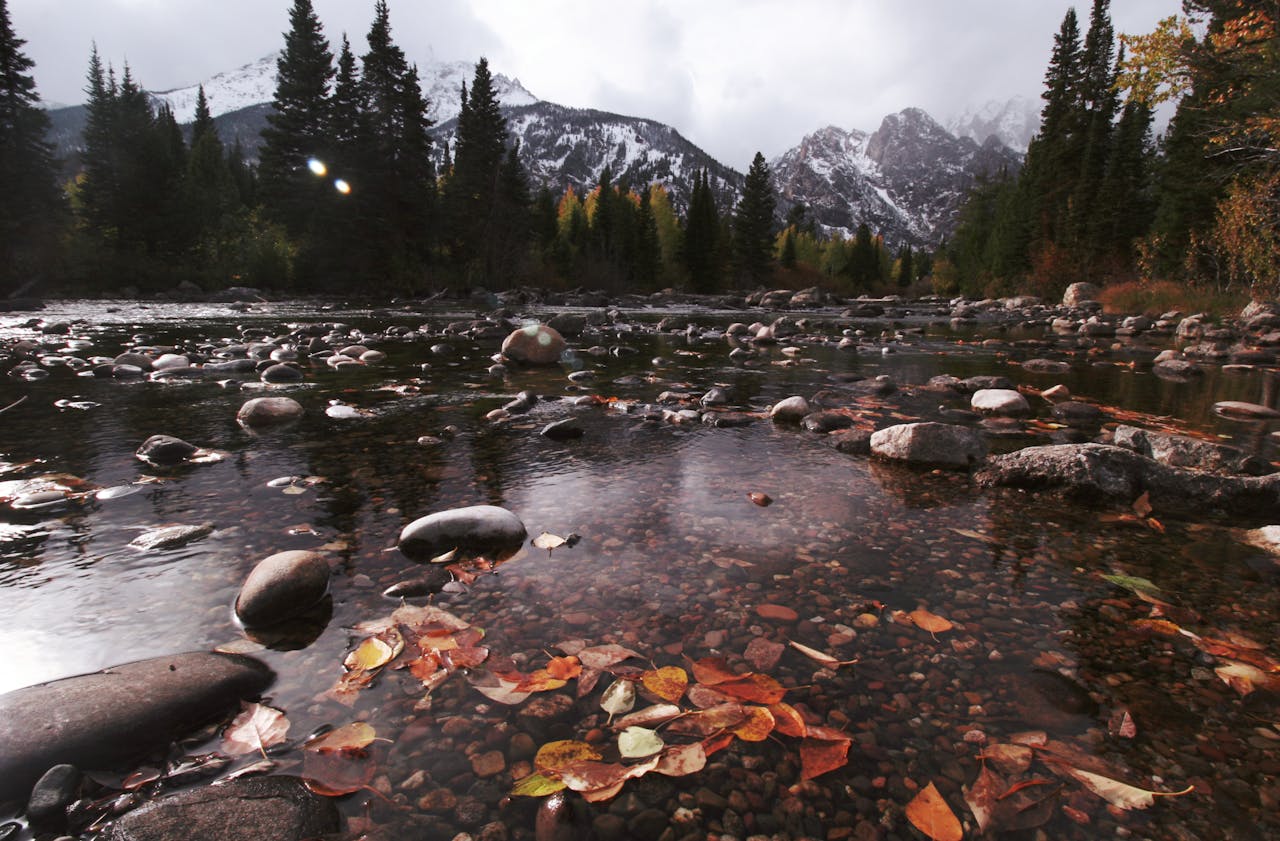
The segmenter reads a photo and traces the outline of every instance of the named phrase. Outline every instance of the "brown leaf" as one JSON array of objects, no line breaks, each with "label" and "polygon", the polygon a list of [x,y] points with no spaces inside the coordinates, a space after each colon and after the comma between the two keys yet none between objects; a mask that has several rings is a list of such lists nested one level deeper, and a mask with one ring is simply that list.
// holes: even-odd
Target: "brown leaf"
[{"label": "brown leaf", "polygon": [[758,672],[767,672],[774,668],[786,646],[762,637],[754,637],[747,646],[743,655],[745,660]]},{"label": "brown leaf", "polygon": [[796,709],[783,701],[769,706],[769,710],[773,714],[775,721],[775,728],[779,733],[796,738],[805,738],[808,734],[808,728],[803,718]]},{"label": "brown leaf", "polygon": [[588,669],[605,670],[618,663],[629,658],[640,658],[639,654],[631,650],[616,644],[609,644],[581,649],[577,655],[583,667]]},{"label": "brown leaf", "polygon": [[684,669],[676,666],[666,666],[659,669],[645,672],[641,677],[641,681],[645,688],[662,700],[672,702],[677,702],[683,697],[688,683],[688,676]]},{"label": "brown leaf", "polygon": [[614,730],[620,730],[630,726],[653,727],[663,724],[676,718],[683,714],[682,710],[674,704],[664,703],[655,705],[627,714],[613,723]]},{"label": "brown leaf", "polygon": [[745,721],[748,714],[743,705],[736,703],[727,703],[703,710],[692,712],[673,721],[668,725],[667,732],[676,735],[684,735],[700,737],[710,736],[737,726]]},{"label": "brown leaf", "polygon": [[676,777],[685,776],[699,772],[707,765],[707,754],[701,742],[694,742],[683,745],[671,745],[664,749],[653,772],[667,776]]},{"label": "brown leaf", "polygon": [[366,788],[375,775],[377,767],[371,754],[365,750],[347,751],[309,751],[303,751],[303,764],[301,775],[305,784],[312,792],[324,796],[341,796]]},{"label": "brown leaf", "polygon": [[289,728],[289,722],[282,711],[257,703],[241,702],[241,711],[223,733],[222,752],[232,757],[252,753],[260,753],[264,755],[267,748],[284,742]]},{"label": "brown leaf", "polygon": [[747,495],[751,502],[758,506],[766,507],[772,504],[773,500],[768,494],[761,492],[750,492]]},{"label": "brown leaf", "polygon": [[718,691],[735,699],[741,701],[766,705],[777,703],[785,696],[786,690],[774,679],[767,675],[753,673],[735,681],[722,683],[717,686]]},{"label": "brown leaf", "polygon": [[698,709],[705,709],[733,701],[730,697],[710,687],[699,684],[694,684],[688,688],[686,695],[688,702]]},{"label": "brown leaf", "polygon": [[934,841],[963,841],[963,831],[959,820],[931,781],[928,786],[920,790],[906,808],[906,814],[910,822],[919,830]]},{"label": "brown leaf", "polygon": [[974,817],[980,833],[985,833],[991,823],[999,793],[1004,789],[1005,783],[984,765],[980,766],[979,774],[973,785],[964,791],[964,798]]},{"label": "brown leaf", "polygon": [[1124,709],[1115,710],[1108,723],[1108,732],[1112,735],[1124,738],[1131,739],[1136,737],[1137,733],[1136,725],[1129,711]]},{"label": "brown leaf", "polygon": [[1144,492],[1133,502],[1132,507],[1133,511],[1139,517],[1147,517],[1152,513],[1153,509],[1150,501],[1149,492]]},{"label": "brown leaf", "polygon": [[810,737],[802,740],[799,750],[801,761],[801,778],[805,780],[812,779],[828,772],[844,767],[848,761],[848,752],[852,739],[846,738],[837,741]]},{"label": "brown leaf", "polygon": [[[631,766],[590,760],[581,760],[570,764],[560,769],[559,774],[569,789],[580,793],[590,802],[598,802],[616,795],[622,783],[641,776],[658,766],[660,759],[656,755],[645,762]],[[588,796],[594,792],[598,795],[594,798]]]},{"label": "brown leaf", "polygon": [[742,677],[731,669],[723,658],[717,657],[706,657],[692,663],[691,667],[695,680],[700,684],[707,686],[716,686],[727,681],[735,681]]}]

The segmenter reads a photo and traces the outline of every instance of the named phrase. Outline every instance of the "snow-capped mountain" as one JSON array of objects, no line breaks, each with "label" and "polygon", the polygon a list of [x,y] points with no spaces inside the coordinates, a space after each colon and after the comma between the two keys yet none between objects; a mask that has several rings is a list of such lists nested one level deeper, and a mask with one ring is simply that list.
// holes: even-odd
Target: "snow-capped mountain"
[{"label": "snow-capped mountain", "polygon": [[[276,86],[278,53],[273,53],[240,68],[215,75],[202,83],[211,114],[216,117],[272,101]],[[439,124],[457,116],[460,106],[460,89],[463,82],[469,82],[474,73],[474,64],[462,61],[446,62],[430,58],[418,66],[421,87],[428,101],[429,116]],[[194,120],[199,84],[177,89],[152,93],[153,101],[169,106],[180,125]],[[519,80],[494,73],[494,88],[502,105],[518,106],[535,103],[539,100],[521,85]]]},{"label": "snow-capped mountain", "polygon": [[993,138],[981,145],[969,138],[957,138],[920,109],[911,108],[886,117],[874,134],[828,126],[805,137],[800,144],[772,161],[770,165],[776,187],[785,205],[804,201],[815,221],[829,228],[850,232],[863,221],[893,244],[934,245],[951,232],[968,188],[978,175],[996,173],[1001,167],[1018,168],[1020,156]]},{"label": "snow-capped mountain", "polygon": [[948,130],[958,137],[968,137],[981,144],[994,135],[1005,145],[1018,151],[1025,152],[1032,138],[1039,129],[1041,119],[1040,110],[1041,103],[1019,95],[1005,101],[990,101],[979,108],[969,108],[959,116],[951,119],[947,125]]},{"label": "snow-capped mountain", "polygon": [[[557,194],[570,185],[581,192],[597,185],[605,165],[610,167],[613,183],[636,187],[657,182],[667,187],[677,207],[686,207],[695,173],[706,167],[713,191],[719,197],[722,208],[727,208],[741,188],[743,176],[713,158],[669,126],[652,120],[609,113],[592,109],[577,109],[546,102],[523,106],[504,107],[510,136],[520,142],[520,158],[535,187],[546,186]],[[437,126],[436,135],[438,149],[453,142],[456,120]]]}]

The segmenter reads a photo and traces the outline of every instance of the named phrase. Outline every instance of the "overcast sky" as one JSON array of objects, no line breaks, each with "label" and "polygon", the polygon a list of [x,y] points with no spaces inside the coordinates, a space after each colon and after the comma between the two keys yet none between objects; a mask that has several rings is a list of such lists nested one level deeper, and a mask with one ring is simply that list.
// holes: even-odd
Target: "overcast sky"
[{"label": "overcast sky", "polygon": [[[1019,94],[1038,98],[1053,38],[1071,1],[1059,0],[627,0],[390,0],[393,37],[414,61],[488,58],[492,69],[517,78],[537,97],[576,107],[592,107],[667,122],[723,162],[744,170],[756,149],[771,158],[796,144],[807,133],[827,125],[874,130],[884,115],[918,105],[943,122],[967,108]],[[117,69],[127,61],[137,81],[150,90],[184,87],[281,49],[291,0],[8,0],[11,19],[33,62],[39,91],[45,102],[80,103],[91,44]],[[361,53],[375,0],[312,0],[328,37],[336,45],[345,31]],[[1113,0],[1112,18],[1118,32],[1146,32],[1161,18],[1179,12],[1181,0]],[[1084,29],[1087,25],[1090,1],[1075,4]]]}]

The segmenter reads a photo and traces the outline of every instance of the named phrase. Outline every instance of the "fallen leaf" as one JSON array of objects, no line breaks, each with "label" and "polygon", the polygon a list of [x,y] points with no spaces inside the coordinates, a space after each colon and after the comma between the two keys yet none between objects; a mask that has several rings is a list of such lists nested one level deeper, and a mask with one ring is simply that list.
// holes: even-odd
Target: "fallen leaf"
[{"label": "fallen leaf", "polygon": [[1066,772],[1082,783],[1091,791],[1122,810],[1145,809],[1154,804],[1154,798],[1160,796],[1169,797],[1182,796],[1193,791],[1195,786],[1188,786],[1185,790],[1178,792],[1154,792],[1143,789],[1106,777],[1076,768],[1066,767]]},{"label": "fallen leaf", "polygon": [[284,742],[289,728],[289,722],[282,711],[262,704],[241,702],[241,711],[224,731],[221,747],[223,753],[232,756],[237,756],[253,753],[265,754],[266,749]]},{"label": "fallen leaf", "polygon": [[615,729],[625,729],[626,727],[637,726],[641,727],[661,725],[682,715],[683,711],[677,705],[664,703],[654,705],[628,714],[617,720],[613,725]]},{"label": "fallen leaf", "polygon": [[1174,638],[1187,634],[1180,626],[1166,619],[1143,618],[1134,620],[1132,624],[1136,628],[1162,636]]},{"label": "fallen leaf", "polygon": [[992,536],[972,530],[952,527],[950,530],[959,535],[993,545],[999,545],[1000,541]]},{"label": "fallen leaf", "polygon": [[1236,661],[1230,661],[1223,665],[1215,668],[1215,674],[1242,697],[1247,696],[1259,688],[1270,686],[1273,681],[1280,685],[1280,677],[1273,677],[1255,666]]},{"label": "fallen leaf", "polygon": [[304,750],[323,752],[338,751],[353,751],[363,749],[373,742],[376,737],[376,732],[372,726],[364,722],[353,722],[305,741],[302,746]]},{"label": "fallen leaf", "polygon": [[1102,575],[1103,580],[1139,595],[1143,594],[1154,595],[1162,592],[1158,586],[1146,578],[1122,575]]},{"label": "fallen leaf", "polygon": [[702,746],[705,754],[708,758],[730,746],[735,741],[735,737],[732,733],[726,732],[721,732],[705,738],[700,743]]},{"label": "fallen leaf", "polygon": [[534,759],[534,767],[543,772],[557,772],[564,768],[577,762],[601,759],[601,754],[591,745],[584,742],[572,740],[559,740],[544,744],[538,751]]},{"label": "fallen leaf", "polygon": [[803,718],[795,708],[783,701],[769,706],[769,710],[773,715],[777,732],[796,738],[805,738],[808,734],[808,728]]},{"label": "fallen leaf", "polygon": [[963,841],[963,831],[959,820],[931,781],[926,787],[920,790],[906,808],[906,814],[910,822],[919,830],[934,841]]},{"label": "fallen leaf", "polygon": [[745,707],[747,715],[746,721],[731,730],[739,738],[747,742],[756,742],[765,741],[775,728],[775,718],[767,708],[758,706]]},{"label": "fallen leaf", "polygon": [[972,786],[964,790],[964,799],[974,817],[980,833],[985,833],[990,826],[999,792],[1004,788],[1004,783],[983,764],[980,768],[979,773]]},{"label": "fallen leaf", "polygon": [[566,680],[554,677],[544,668],[535,671],[523,677],[514,687],[516,692],[538,692],[549,691],[561,688],[567,684]]},{"label": "fallen leaf", "polygon": [[667,732],[676,735],[703,737],[711,736],[739,725],[746,720],[748,714],[742,704],[734,703],[727,703],[706,709],[692,712],[673,721],[668,725]]},{"label": "fallen leaf", "polygon": [[1147,517],[1152,513],[1153,508],[1150,502],[1149,492],[1144,492],[1136,499],[1132,505],[1133,511],[1140,517]]},{"label": "fallen leaf", "polygon": [[653,768],[654,773],[675,777],[685,776],[699,772],[707,765],[707,754],[702,742],[694,742],[689,744],[668,746],[660,755],[658,764]]},{"label": "fallen leaf", "polygon": [[753,673],[731,682],[727,682],[717,685],[716,690],[737,700],[766,705],[777,703],[785,696],[786,690],[773,678],[767,675]]},{"label": "fallen leaf", "polygon": [[980,758],[984,758],[994,763],[1000,771],[1010,775],[1023,773],[1029,769],[1032,763],[1034,755],[1032,749],[1026,745],[1003,743],[996,743],[985,746]]},{"label": "fallen leaf", "polygon": [[767,672],[774,668],[786,646],[762,637],[754,637],[744,651],[743,657],[758,672]]},{"label": "fallen leaf", "polygon": [[459,551],[458,546],[452,549],[430,559],[429,562],[433,564],[448,563],[452,562],[457,556]]},{"label": "fallen leaf", "polygon": [[577,656],[570,655],[563,657],[553,657],[547,665],[546,670],[552,677],[564,680],[576,679],[582,672],[583,668]]},{"label": "fallen leaf", "polygon": [[827,654],[794,641],[789,641],[789,645],[796,650],[827,668],[834,669],[842,666],[855,664],[859,661],[856,658],[851,660],[841,661]]},{"label": "fallen leaf", "polygon": [[535,772],[516,782],[510,793],[515,796],[540,797],[546,796],[565,789],[566,785],[563,781]]},{"label": "fallen leaf", "polygon": [[531,696],[531,692],[517,690],[518,681],[505,680],[488,671],[476,670],[467,674],[468,682],[479,692],[495,702],[510,706],[521,704]]},{"label": "fallen leaf", "polygon": [[356,671],[370,671],[380,668],[394,658],[396,652],[392,645],[377,636],[367,638],[352,652],[344,659],[344,664],[348,669]]},{"label": "fallen leaf", "polygon": [[723,658],[717,657],[707,657],[694,662],[691,665],[694,677],[697,682],[706,686],[715,686],[728,681],[736,681],[742,677],[731,669]]},{"label": "fallen leaf", "polygon": [[751,502],[760,507],[766,507],[772,504],[773,500],[768,494],[761,492],[750,492],[747,495]]},{"label": "fallen leaf", "polygon": [[616,679],[603,693],[600,704],[601,708],[612,716],[629,712],[635,705],[635,689],[633,681],[622,679]]},{"label": "fallen leaf", "polygon": [[[590,760],[582,760],[571,764],[560,770],[560,777],[571,790],[581,793],[590,803],[613,797],[627,780],[640,777],[657,766],[659,762],[659,756],[654,756],[646,762],[631,766]],[[597,793],[595,799],[589,795],[593,792]]]},{"label": "fallen leaf", "polygon": [[646,672],[641,677],[641,681],[645,688],[658,697],[665,701],[674,702],[679,701],[684,694],[688,683],[688,676],[684,669],[676,666],[666,666],[655,670]]},{"label": "fallen leaf", "polygon": [[811,779],[834,770],[844,767],[848,761],[848,752],[852,739],[831,740],[819,738],[804,738],[799,749],[801,760],[801,778],[805,780]]},{"label": "fallen leaf", "polygon": [[1111,717],[1108,724],[1108,732],[1113,735],[1123,738],[1131,739],[1137,736],[1137,729],[1129,710],[1117,710]]},{"label": "fallen leaf", "polygon": [[710,687],[699,684],[694,684],[687,689],[686,697],[690,704],[699,709],[705,709],[733,701],[730,697]]},{"label": "fallen leaf", "polygon": [[911,621],[918,627],[930,633],[939,633],[949,631],[954,627],[951,622],[926,610],[916,609],[907,614]]},{"label": "fallen leaf", "polygon": [[610,644],[581,649],[576,653],[584,668],[606,670],[617,663],[630,658],[640,658],[639,654],[627,648],[614,644]]},{"label": "fallen leaf", "polygon": [[305,784],[312,792],[324,796],[342,796],[366,788],[374,777],[377,767],[371,755],[365,750],[352,751],[304,751],[301,775]]},{"label": "fallen leaf", "polygon": [[619,755],[625,759],[633,759],[649,757],[661,751],[665,745],[663,739],[653,730],[635,726],[631,726],[623,730],[619,735],[618,739]]},{"label": "fallen leaf", "polygon": [[532,540],[532,544],[535,548],[547,550],[549,552],[564,545],[566,541],[564,538],[544,531]]}]

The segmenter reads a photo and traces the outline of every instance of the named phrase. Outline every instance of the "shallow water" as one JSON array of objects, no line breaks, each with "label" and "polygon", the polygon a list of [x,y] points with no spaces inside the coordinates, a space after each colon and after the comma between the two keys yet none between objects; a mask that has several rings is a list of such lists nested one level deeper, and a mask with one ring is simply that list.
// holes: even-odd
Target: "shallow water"
[{"label": "shallow water", "polygon": [[[18,466],[0,481],[53,472],[132,492],[110,499],[87,498],[64,512],[6,512],[0,538],[0,645],[8,654],[0,691],[149,656],[231,644],[249,648],[229,609],[246,574],[263,556],[290,549],[324,550],[334,569],[332,618],[300,649],[254,651],[280,674],[270,698],[291,720],[291,737],[360,717],[382,735],[373,787],[399,805],[362,792],[342,799],[347,816],[405,837],[448,837],[501,821],[515,838],[531,838],[537,800],[506,797],[528,740],[581,739],[606,723],[597,690],[550,726],[480,696],[457,674],[430,696],[407,672],[386,672],[348,708],[328,696],[360,634],[352,626],[388,615],[397,605],[380,591],[420,571],[392,548],[403,525],[432,511],[487,502],[516,511],[532,534],[580,534],[581,542],[549,553],[529,547],[495,571],[432,601],[486,632],[485,644],[531,671],[567,639],[624,644],[658,667],[721,654],[737,664],[751,639],[794,640],[858,664],[829,670],[790,650],[769,670],[812,723],[845,731],[854,739],[846,767],[801,782],[795,738],[735,743],[690,778],[643,777],[611,802],[583,807],[578,822],[606,833],[612,816],[670,836],[917,837],[902,810],[931,781],[970,827],[961,790],[978,776],[980,747],[1034,729],[1101,759],[1145,789],[1197,791],[1141,811],[1120,811],[1039,763],[1029,774],[1059,788],[1042,828],[1048,837],[1243,838],[1275,832],[1280,718],[1274,693],[1237,694],[1213,673],[1219,662],[1182,638],[1151,633],[1152,605],[1102,575],[1149,578],[1172,606],[1158,610],[1203,638],[1240,634],[1276,651],[1280,568],[1241,541],[1238,522],[1157,517],[1161,531],[1118,510],[1080,507],[1043,494],[977,491],[965,476],[915,471],[839,452],[823,436],[759,419],[738,429],[644,421],[638,408],[665,392],[727,387],[734,409],[758,412],[782,397],[841,387],[841,375],[889,376],[905,390],[887,399],[845,396],[866,429],[919,418],[965,401],[917,389],[932,376],[996,374],[1042,389],[1058,382],[1121,419],[1216,436],[1274,460],[1270,429],[1215,417],[1215,400],[1261,400],[1271,372],[1211,369],[1191,384],[1161,380],[1149,372],[1156,346],[1044,346],[1045,334],[919,322],[924,331],[852,352],[803,342],[798,363],[772,347],[746,365],[729,359],[730,342],[632,330],[581,338],[573,366],[488,376],[497,343],[443,337],[439,330],[470,312],[325,311],[265,304],[252,310],[111,302],[56,305],[38,317],[73,322],[72,335],[93,343],[78,355],[114,355],[129,345],[215,344],[247,325],[280,336],[291,323],[342,322],[353,342],[393,325],[430,328],[422,341],[377,341],[388,361],[352,372],[313,367],[302,385],[271,388],[308,408],[296,427],[249,434],[233,418],[248,393],[205,381],[169,384],[80,378],[63,366],[36,383],[0,377],[0,416],[0,460]],[[218,462],[157,470],[134,458],[136,446],[161,432],[225,454]],[[142,553],[127,544],[147,526],[206,523],[213,533],[180,549]],[[547,397],[530,414],[494,424],[483,417],[525,388]],[[573,414],[585,425],[583,440],[557,444],[536,435],[543,423]],[[956,626],[934,636],[892,616],[922,608]],[[1072,363],[1065,376],[1028,374],[1014,363],[1041,355]],[[322,412],[335,399],[369,411],[367,417],[335,421]],[[1110,717],[1127,711],[1138,728],[1133,739],[1107,733]],[[4,317],[0,336],[36,337],[25,316]],[[470,760],[494,749],[505,754],[503,770],[482,773]],[[756,612],[763,603],[793,608],[799,622],[776,622]],[[694,312],[695,323],[722,326],[742,315]],[[618,399],[603,406],[571,407],[582,393]],[[596,372],[581,388],[564,377],[570,367]],[[588,354],[589,346],[635,348],[636,354]],[[657,312],[629,313],[631,324],[657,322]],[[768,493],[772,506],[753,505],[747,493]],[[57,407],[58,400],[100,404],[87,408]],[[842,326],[832,312],[813,319]]]}]

